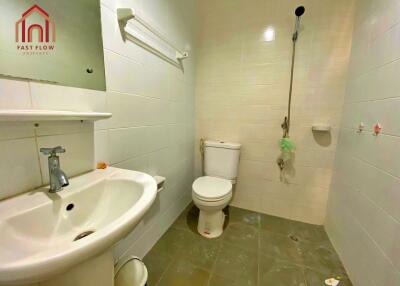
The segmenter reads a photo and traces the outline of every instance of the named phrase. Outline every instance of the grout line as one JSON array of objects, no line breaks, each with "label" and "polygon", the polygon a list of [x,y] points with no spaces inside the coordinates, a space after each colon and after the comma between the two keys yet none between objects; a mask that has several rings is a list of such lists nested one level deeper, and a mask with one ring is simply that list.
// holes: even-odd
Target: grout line
[{"label": "grout line", "polygon": [[165,124],[149,124],[126,126],[109,127],[104,127],[106,128],[96,130],[96,131],[105,130],[111,130],[126,129],[150,127],[159,127],[172,126],[182,125],[189,126],[189,124],[185,123],[168,123],[168,122]]},{"label": "grout line", "polygon": [[[400,180],[400,177],[382,169],[376,166],[369,162],[364,159],[354,155],[355,154],[350,155],[350,156],[356,159],[373,168],[379,171],[380,172],[385,174],[393,178]],[[343,152],[347,155],[348,152]]]},{"label": "grout line", "polygon": [[[353,131],[360,135],[366,135],[364,134],[370,135],[374,135],[374,133],[370,131],[365,131],[365,130],[360,134],[357,129],[350,127],[343,126],[342,129],[349,131]],[[400,135],[393,134],[384,132],[381,132],[380,134],[375,137],[379,138],[379,136],[385,136],[395,138],[400,138]]]},{"label": "grout line", "polygon": [[28,85],[29,93],[30,105],[33,110],[33,103],[32,92],[31,85],[31,81],[27,81]]},{"label": "grout line", "polygon": [[183,123],[168,123],[164,124],[146,125],[145,125],[125,126],[101,129],[95,130],[97,131],[104,130],[108,130],[112,131],[117,130],[136,129],[143,128],[162,127],[167,127],[182,126],[186,126],[189,124]]},{"label": "grout line", "polygon": [[100,1],[100,6],[102,6],[107,9],[111,11],[109,12],[114,12],[112,13],[116,14],[114,9],[106,3],[102,1]]},{"label": "grout line", "polygon": [[35,135],[31,135],[33,136],[29,136],[13,137],[5,137],[7,138],[0,139],[0,142],[11,141],[21,140],[28,139],[34,139],[35,137]]},{"label": "grout line", "polygon": [[[391,266],[392,266],[394,271],[398,274],[400,274],[400,270],[396,268],[396,266],[394,262],[388,257],[386,253],[374,239],[371,235],[359,220],[356,216],[355,217],[351,211],[350,214],[350,215],[361,230],[373,244],[384,258],[384,259],[388,261]],[[372,282],[375,283],[375,281]]]},{"label": "grout line", "polygon": [[95,131],[94,130],[79,132],[72,132],[58,133],[38,135],[36,133],[36,129],[35,132],[35,137],[39,137],[37,138],[44,137],[61,136],[75,135],[80,134],[94,134]]},{"label": "grout line", "polygon": [[157,281],[154,286],[158,286],[162,279],[165,275],[167,271],[168,269],[169,271],[170,266],[171,268],[174,261],[174,257],[173,256],[170,262],[169,262],[162,273]]},{"label": "grout line", "polygon": [[124,95],[140,97],[140,98],[157,100],[161,101],[165,101],[175,103],[187,103],[183,100],[170,100],[169,98],[159,97],[149,96],[143,95],[127,92],[120,91],[118,90],[110,89],[106,91],[108,92],[115,93]]},{"label": "grout line", "polygon": [[393,60],[391,60],[385,63],[374,66],[368,67],[368,71],[365,72],[357,75],[354,77],[349,77],[348,82],[352,81],[351,82],[361,78],[362,77],[374,72],[377,70],[381,69],[385,67],[398,61],[400,61],[400,57]]},{"label": "grout line", "polygon": [[[136,158],[142,157],[142,156],[154,154],[160,151],[170,149],[172,145],[167,145],[169,146],[164,146],[151,151],[147,151],[143,153],[136,155],[133,156],[128,158],[121,161],[116,162],[111,164],[111,165],[115,165],[128,162],[129,161]],[[189,144],[188,142],[184,142],[182,143],[174,144],[180,146]]]},{"label": "grout line", "polygon": [[[160,276],[160,277],[154,286],[160,285],[159,284],[160,282],[169,268],[172,267],[172,264],[179,259],[179,251],[174,255],[173,255],[171,260]],[[188,205],[187,205],[175,219],[164,234],[169,230],[174,227],[174,224],[181,214],[185,212]],[[178,228],[178,231],[186,231],[188,230],[184,229]],[[156,243],[163,237],[161,236],[157,241]],[[184,247],[182,246],[181,245],[180,250]],[[197,267],[201,269],[203,268]]]},{"label": "grout line", "polygon": [[383,212],[387,216],[393,220],[398,224],[400,224],[400,221],[396,218],[390,213],[385,209],[383,207],[376,203],[376,201],[372,200],[369,195],[366,194],[361,190],[357,188],[352,186],[340,179],[341,183],[342,184],[349,188],[353,192],[357,192],[355,193],[359,194],[369,201],[375,208]]},{"label": "grout line", "polygon": [[391,96],[387,97],[374,99],[360,100],[354,101],[350,101],[344,102],[344,105],[350,105],[366,103],[371,102],[375,102],[391,100],[400,100],[400,96]]},{"label": "grout line", "polygon": [[[298,163],[298,161],[295,165],[296,167],[309,168],[316,169],[331,170],[333,166],[327,167],[315,166],[315,163],[314,166],[311,162],[310,164],[304,163]],[[272,160],[249,159],[248,159],[240,157],[242,161],[247,161],[259,163],[264,163],[276,165],[276,161]],[[328,159],[331,161],[330,164],[333,165],[334,161],[334,156],[335,151],[331,150],[322,150],[321,153],[326,153],[330,152],[333,157],[333,158]],[[315,153],[315,150],[309,149],[304,149],[301,151],[306,152],[311,152]],[[297,184],[295,183],[290,183],[289,181],[289,184]],[[264,179],[267,180],[269,179]]]},{"label": "grout line", "polygon": [[44,180],[42,168],[41,166],[40,155],[38,140],[38,138],[36,128],[34,128],[34,137],[36,148],[36,153],[38,161],[39,169],[41,180],[41,185],[44,185]]},{"label": "grout line", "polygon": [[209,286],[211,281],[211,279],[213,275],[215,272],[217,262],[221,252],[222,246],[222,242],[223,244],[222,239],[219,243],[219,244],[216,256],[212,266],[210,270],[209,271],[210,275],[208,280],[206,286]]},{"label": "grout line", "polygon": [[306,286],[312,286],[308,284],[306,277],[306,271],[305,273],[306,269],[306,266],[303,265],[303,267],[301,267],[302,275],[303,273],[303,278],[305,285]]},{"label": "grout line", "polygon": [[118,56],[119,56],[128,60],[129,61],[134,63],[143,68],[146,68],[145,64],[127,56],[119,53],[115,51],[104,47],[104,51],[106,51]]}]

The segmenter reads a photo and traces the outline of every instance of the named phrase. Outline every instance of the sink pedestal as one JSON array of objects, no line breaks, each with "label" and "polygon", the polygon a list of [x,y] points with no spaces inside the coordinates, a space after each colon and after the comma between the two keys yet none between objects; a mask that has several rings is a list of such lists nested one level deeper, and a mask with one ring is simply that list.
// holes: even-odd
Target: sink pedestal
[{"label": "sink pedestal", "polygon": [[90,285],[103,286],[114,286],[114,261],[113,256],[111,251],[104,252],[105,253],[90,259],[82,263],[75,266],[71,269],[64,273],[56,276],[52,279],[48,281],[38,284],[41,286],[86,286]]},{"label": "sink pedestal", "polygon": [[57,275],[50,280],[30,285],[28,286],[88,286],[92,285],[99,286],[114,286],[114,261],[113,256],[111,250],[103,254],[99,255],[73,267],[73,268],[64,273]]}]

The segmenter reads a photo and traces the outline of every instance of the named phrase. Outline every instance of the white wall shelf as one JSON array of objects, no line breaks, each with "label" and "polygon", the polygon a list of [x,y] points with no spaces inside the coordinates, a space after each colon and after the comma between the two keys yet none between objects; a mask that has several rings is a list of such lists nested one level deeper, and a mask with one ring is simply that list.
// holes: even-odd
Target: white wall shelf
[{"label": "white wall shelf", "polygon": [[113,115],[111,113],[89,112],[63,111],[51,110],[0,110],[0,122],[11,121],[71,121],[82,120],[95,121],[109,118]]}]

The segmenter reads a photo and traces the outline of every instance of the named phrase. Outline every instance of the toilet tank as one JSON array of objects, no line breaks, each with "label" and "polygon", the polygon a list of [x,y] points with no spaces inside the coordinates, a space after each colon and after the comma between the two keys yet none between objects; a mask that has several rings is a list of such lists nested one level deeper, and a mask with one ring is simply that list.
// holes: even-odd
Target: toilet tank
[{"label": "toilet tank", "polygon": [[241,145],[237,143],[233,143],[220,141],[210,141],[208,140],[204,142],[204,169],[205,175],[210,176],[222,178],[229,180],[235,181],[238,173],[239,160],[240,150]]}]

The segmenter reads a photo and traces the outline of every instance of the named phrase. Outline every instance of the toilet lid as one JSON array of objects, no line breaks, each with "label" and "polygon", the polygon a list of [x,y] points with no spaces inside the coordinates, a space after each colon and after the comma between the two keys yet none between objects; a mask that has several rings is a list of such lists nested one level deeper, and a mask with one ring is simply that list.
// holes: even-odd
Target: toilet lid
[{"label": "toilet lid", "polygon": [[225,179],[217,178],[216,177],[205,176],[203,177],[197,178],[193,184],[193,191],[199,198],[203,198],[207,200],[215,200],[220,199],[228,195],[232,191],[232,186],[231,182]]}]

